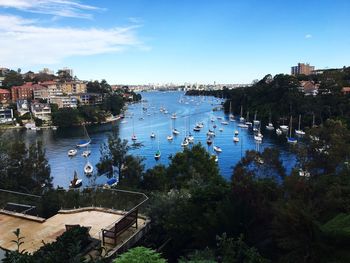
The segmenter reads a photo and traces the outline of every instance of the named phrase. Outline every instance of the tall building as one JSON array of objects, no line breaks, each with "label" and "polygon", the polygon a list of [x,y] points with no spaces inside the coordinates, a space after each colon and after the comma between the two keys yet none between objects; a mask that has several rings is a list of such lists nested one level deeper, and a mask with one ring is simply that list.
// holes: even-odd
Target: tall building
[{"label": "tall building", "polygon": [[291,67],[291,75],[299,75],[301,74],[308,75],[312,74],[315,69],[315,67],[313,66],[311,66],[307,63],[298,63],[298,65],[296,66]]}]

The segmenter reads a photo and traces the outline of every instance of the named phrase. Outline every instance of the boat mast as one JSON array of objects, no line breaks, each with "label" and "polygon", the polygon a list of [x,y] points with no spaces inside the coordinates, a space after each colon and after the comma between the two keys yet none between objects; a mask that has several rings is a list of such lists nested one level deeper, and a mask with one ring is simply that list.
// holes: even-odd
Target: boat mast
[{"label": "boat mast", "polygon": [[298,126],[298,130],[300,130],[301,118],[301,114],[299,114],[299,121]]},{"label": "boat mast", "polygon": [[292,136],[292,115],[290,118],[290,139]]}]

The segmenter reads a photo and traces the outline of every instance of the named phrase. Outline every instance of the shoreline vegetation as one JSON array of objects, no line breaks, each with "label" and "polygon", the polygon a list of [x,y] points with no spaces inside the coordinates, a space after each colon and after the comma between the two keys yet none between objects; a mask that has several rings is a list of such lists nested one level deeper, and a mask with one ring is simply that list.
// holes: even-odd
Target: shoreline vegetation
[{"label": "shoreline vegetation", "polygon": [[[273,121],[279,124],[285,116],[314,112],[317,122],[307,130],[302,143],[290,146],[296,157],[296,163],[291,172],[287,173],[281,161],[280,152],[274,148],[266,148],[261,152],[249,150],[233,168],[230,180],[226,180],[221,176],[217,165],[203,145],[196,144],[171,156],[168,166],[158,165],[146,170],[142,158],[132,155],[132,147],[127,140],[121,140],[116,130],[112,131],[107,141],[101,146],[101,157],[97,167],[99,173],[110,177],[119,176],[118,189],[141,191],[151,197],[144,213],[151,218],[152,229],[138,245],[163,253],[156,256],[158,262],[160,256],[170,262],[190,263],[201,262],[248,262],[252,263],[279,262],[341,262],[350,262],[349,242],[350,212],[350,159],[349,96],[341,94],[339,84],[325,85],[317,96],[307,97],[298,90],[299,79],[285,75],[268,76],[249,87],[240,89],[217,91],[190,91],[188,95],[211,95],[226,98],[225,109],[229,113],[229,102],[234,105],[234,114],[242,105],[252,111],[258,110],[259,118],[264,121],[271,111]],[[49,166],[42,146],[39,142],[27,147],[22,141],[0,140],[0,188],[43,195],[45,214],[49,215],[60,209],[58,194],[63,192],[52,187]],[[65,202],[73,202],[86,195],[84,191],[68,191]],[[9,253],[8,258],[29,257],[18,251]],[[139,253],[152,253],[143,249],[129,250],[142,258]],[[43,253],[42,258],[62,252],[54,250],[49,254]],[[79,258],[78,254],[71,253],[70,258]]]}]

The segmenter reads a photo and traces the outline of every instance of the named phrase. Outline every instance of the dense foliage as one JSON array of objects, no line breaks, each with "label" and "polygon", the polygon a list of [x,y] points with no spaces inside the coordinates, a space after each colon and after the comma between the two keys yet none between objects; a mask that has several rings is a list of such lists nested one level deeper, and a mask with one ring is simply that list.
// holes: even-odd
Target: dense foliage
[{"label": "dense foliage", "polygon": [[[187,92],[187,95],[213,95],[218,97],[228,99],[224,105],[226,113],[230,111],[239,116],[242,106],[244,118],[249,110],[251,119],[255,112],[257,112],[258,118],[265,123],[269,120],[270,113],[274,124],[281,124],[291,116],[294,116],[294,128],[297,122],[297,115],[302,114],[302,126],[311,126],[314,115],[316,124],[321,124],[330,118],[343,120],[349,127],[350,123],[350,102],[349,95],[344,95],[340,92],[342,87],[346,86],[350,86],[350,68],[347,68],[342,71],[331,71],[319,75],[301,76],[295,77],[295,76],[279,74],[275,76],[267,75],[261,80],[248,87],[237,88],[231,90],[227,89],[211,91],[200,91],[192,90]],[[303,92],[298,88],[301,86],[299,80],[309,80],[321,85],[317,96],[305,96]]]},{"label": "dense foliage", "polygon": [[28,193],[33,193],[40,194],[43,190],[51,187],[51,183],[50,168],[47,160],[45,156],[45,151],[41,142],[39,141],[27,147],[25,143],[21,140],[16,139],[10,140],[4,140],[5,135],[2,135],[0,142],[0,188]]},{"label": "dense foliage", "polygon": [[5,263],[13,263],[17,262],[24,263],[45,263],[49,262],[54,263],[69,262],[73,263],[74,262],[85,262],[85,260],[82,256],[81,252],[82,253],[86,247],[91,241],[89,236],[89,232],[88,228],[82,227],[75,227],[67,231],[57,238],[55,242],[45,244],[38,250],[31,255],[24,251],[20,251],[20,245],[25,237],[19,237],[19,230],[15,233],[21,243],[19,243],[18,250],[12,252],[8,252],[5,259],[2,261]]}]

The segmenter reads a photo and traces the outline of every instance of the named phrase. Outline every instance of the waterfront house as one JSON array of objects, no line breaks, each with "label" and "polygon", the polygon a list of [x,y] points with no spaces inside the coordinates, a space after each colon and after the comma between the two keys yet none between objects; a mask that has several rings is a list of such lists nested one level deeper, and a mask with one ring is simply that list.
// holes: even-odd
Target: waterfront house
[{"label": "waterfront house", "polygon": [[101,104],[103,100],[102,94],[98,93],[80,93],[73,96],[81,103],[79,104],[86,105],[94,105]]},{"label": "waterfront house", "polygon": [[31,104],[31,109],[32,115],[36,118],[40,119],[44,121],[50,121],[51,119],[51,109],[50,105],[46,103],[41,103],[35,102]]},{"label": "waterfront house", "polygon": [[21,116],[29,112],[29,104],[27,100],[19,99],[16,101],[17,109],[17,110],[20,116]]},{"label": "waterfront house", "polygon": [[77,108],[78,102],[76,98],[72,96],[54,96],[49,98],[49,103],[56,104],[58,105],[58,108]]},{"label": "waterfront house", "polygon": [[13,118],[13,110],[11,109],[4,108],[0,108],[0,122],[1,124],[8,123],[12,123],[14,119]]},{"label": "waterfront house", "polygon": [[309,95],[316,96],[318,94],[319,84],[315,84],[315,82],[313,81],[300,81],[300,84],[299,91],[303,92],[305,96],[311,96]]}]

